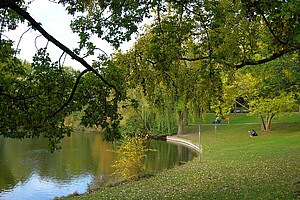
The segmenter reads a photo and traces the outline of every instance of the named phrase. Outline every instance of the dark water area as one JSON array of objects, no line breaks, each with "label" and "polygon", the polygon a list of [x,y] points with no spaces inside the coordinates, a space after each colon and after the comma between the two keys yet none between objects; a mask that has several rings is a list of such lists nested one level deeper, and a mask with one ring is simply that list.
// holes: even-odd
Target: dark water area
[{"label": "dark water area", "polygon": [[[86,192],[90,186],[104,184],[110,180],[112,174],[116,169],[111,167],[116,159],[116,155],[113,151],[115,147],[112,143],[103,141],[101,134],[86,132],[77,132],[62,140],[62,149],[53,153],[49,153],[47,149],[48,140],[44,139],[29,139],[19,140],[0,137],[0,200],[24,200],[28,199],[33,200],[53,199],[54,197],[65,196],[76,192],[80,194]],[[155,172],[170,168],[193,159],[198,153],[183,146],[168,143],[164,141],[150,140],[147,146],[151,149],[155,149],[155,151],[149,151],[145,161],[146,168],[148,172]]]}]

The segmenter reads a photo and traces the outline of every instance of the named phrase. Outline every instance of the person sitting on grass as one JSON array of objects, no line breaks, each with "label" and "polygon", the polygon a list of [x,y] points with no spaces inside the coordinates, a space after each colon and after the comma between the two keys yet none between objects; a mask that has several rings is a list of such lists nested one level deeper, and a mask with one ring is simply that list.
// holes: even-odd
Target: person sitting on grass
[{"label": "person sitting on grass", "polygon": [[258,136],[255,130],[253,129],[248,131],[250,135],[250,137],[257,136]]},{"label": "person sitting on grass", "polygon": [[220,119],[216,119],[211,122],[214,124],[220,124],[221,122],[221,120]]}]

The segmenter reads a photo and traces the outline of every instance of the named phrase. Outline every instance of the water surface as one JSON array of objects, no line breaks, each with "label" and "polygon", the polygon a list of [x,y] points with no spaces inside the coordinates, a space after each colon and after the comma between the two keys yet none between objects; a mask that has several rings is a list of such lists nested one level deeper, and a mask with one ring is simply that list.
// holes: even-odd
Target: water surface
[{"label": "water surface", "polygon": [[[50,199],[60,196],[65,196],[74,192],[83,193],[87,191],[89,186],[108,182],[115,169],[111,167],[117,155],[111,151],[115,148],[112,143],[103,141],[101,135],[96,133],[82,132],[77,132],[62,140],[62,150],[50,154],[47,150],[48,141],[45,139],[29,139],[19,140],[0,137],[0,199],[6,200],[15,199],[13,200],[24,199],[37,200]],[[197,153],[185,147],[172,144],[162,141],[151,140],[149,143],[149,148],[158,150],[149,152],[146,158],[145,163],[148,171],[153,172],[167,169],[179,164],[190,160],[197,155]]]}]

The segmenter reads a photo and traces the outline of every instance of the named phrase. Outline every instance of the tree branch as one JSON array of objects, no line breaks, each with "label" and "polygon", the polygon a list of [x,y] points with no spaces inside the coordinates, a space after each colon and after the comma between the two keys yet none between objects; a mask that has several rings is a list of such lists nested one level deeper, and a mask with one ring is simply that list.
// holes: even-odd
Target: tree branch
[{"label": "tree branch", "polygon": [[272,53],[274,54],[270,56],[270,57],[255,61],[252,60],[246,61],[238,65],[235,65],[234,68],[239,69],[247,65],[257,65],[266,63],[276,59],[294,50],[295,49],[285,49],[283,50],[278,52]]},{"label": "tree branch", "polygon": [[192,61],[190,62],[201,60],[210,58],[210,56],[205,56],[201,57],[193,58],[189,58],[183,57],[179,59],[181,60],[188,61]]},{"label": "tree branch", "polygon": [[[18,14],[23,17],[30,22],[32,26],[36,29],[47,39],[59,48],[65,52],[69,55],[75,60],[82,64],[85,68],[92,72],[99,78],[107,85],[112,88],[114,88],[117,93],[121,94],[114,85],[110,84],[109,82],[105,80],[103,76],[99,74],[97,70],[95,69],[90,65],[83,59],[70,50],[70,49],[57,40],[41,27],[41,25],[32,18],[29,13],[23,10],[14,2],[15,3],[9,3],[7,6],[13,10]],[[12,1],[16,1],[18,0],[14,0]],[[1,3],[0,6],[2,6]]]},{"label": "tree branch", "polygon": [[16,4],[16,2],[20,2],[22,0],[1,0],[0,3],[0,8],[5,8],[9,7],[14,4]]},{"label": "tree branch", "polygon": [[83,75],[88,72],[92,70],[86,69],[85,70],[81,72],[77,78],[72,90],[70,95],[68,99],[63,105],[50,115],[49,114],[48,118],[51,118],[57,114],[61,111],[70,103],[73,98],[77,88],[79,84],[79,82]]},{"label": "tree branch", "polygon": [[19,46],[23,36],[30,30],[32,29],[30,28],[28,29],[24,32],[23,33],[20,37],[17,45],[16,50],[15,57],[19,48]]},{"label": "tree branch", "polygon": [[266,24],[269,30],[272,35],[280,44],[285,45],[289,43],[287,42],[282,41],[279,37],[278,38],[271,27],[269,22],[262,11],[256,3],[254,4],[259,13],[262,17]]}]

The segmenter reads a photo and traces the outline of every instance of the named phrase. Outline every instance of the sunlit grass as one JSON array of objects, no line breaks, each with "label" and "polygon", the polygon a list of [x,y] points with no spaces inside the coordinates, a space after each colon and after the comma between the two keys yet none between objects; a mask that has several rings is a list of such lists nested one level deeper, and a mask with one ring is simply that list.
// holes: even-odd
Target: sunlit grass
[{"label": "sunlit grass", "polygon": [[[293,114],[292,120],[282,119],[282,122],[294,121],[292,123],[275,123],[272,127],[272,131],[265,133],[259,131],[260,124],[250,124],[238,125],[239,123],[246,122],[246,115],[239,115],[241,118],[236,117],[236,123],[218,126],[216,130],[214,126],[203,125],[201,128],[201,142],[203,149],[200,162],[196,159],[184,165],[167,170],[148,178],[135,181],[114,187],[105,187],[94,193],[84,195],[76,198],[83,199],[300,199],[300,114]],[[194,142],[198,142],[198,126],[190,126],[185,129],[190,134],[186,137]],[[259,136],[250,138],[247,131],[252,128],[257,130]]]}]

